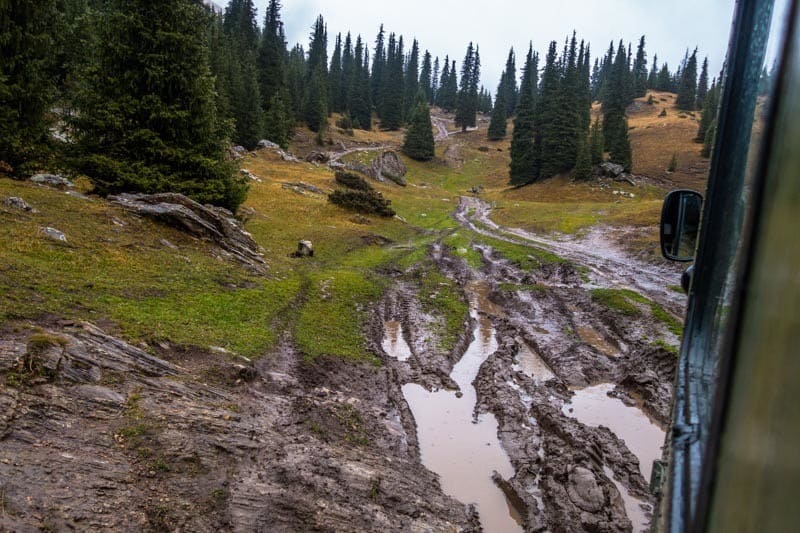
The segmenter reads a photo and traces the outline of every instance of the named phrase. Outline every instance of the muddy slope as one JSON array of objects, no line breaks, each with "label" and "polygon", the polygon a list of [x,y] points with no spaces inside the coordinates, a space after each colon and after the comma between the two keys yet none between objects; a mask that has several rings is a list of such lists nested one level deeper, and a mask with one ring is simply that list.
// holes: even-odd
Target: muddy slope
[{"label": "muddy slope", "polygon": [[123,342],[86,323],[51,322],[43,333],[5,330],[0,337],[0,495],[0,531],[72,530],[165,531],[342,531],[407,530],[411,531],[476,530],[476,520],[468,507],[442,494],[435,476],[421,466],[412,440],[404,427],[397,375],[390,369],[331,360],[309,364],[298,360],[289,344],[254,365],[215,354],[185,352],[166,346],[155,356]]}]

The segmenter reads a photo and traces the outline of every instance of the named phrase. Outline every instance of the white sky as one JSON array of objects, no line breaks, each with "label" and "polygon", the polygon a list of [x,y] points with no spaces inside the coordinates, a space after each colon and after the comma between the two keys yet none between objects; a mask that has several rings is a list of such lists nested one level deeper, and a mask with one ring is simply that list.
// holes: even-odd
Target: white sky
[{"label": "white sky", "polygon": [[[699,47],[699,63],[707,54],[710,64],[710,77],[716,76],[722,66],[727,46],[734,4],[731,0],[567,0],[283,0],[282,15],[290,47],[299,42],[306,48],[311,27],[318,14],[322,14],[328,26],[330,55],[337,33],[351,31],[354,39],[359,32],[372,48],[379,25],[383,22],[387,31],[403,35],[408,46],[415,37],[420,41],[421,53],[428,49],[443,60],[447,54],[457,61],[459,68],[469,41],[479,43],[482,63],[482,83],[494,94],[510,45],[516,50],[519,75],[530,40],[543,57],[551,40],[561,43],[574,30],[592,44],[592,64],[599,53],[605,53],[611,40],[633,41],[634,50],[641,35],[646,35],[648,62],[657,54],[659,63],[668,62],[673,72],[688,48]],[[260,23],[269,0],[255,0]]]}]

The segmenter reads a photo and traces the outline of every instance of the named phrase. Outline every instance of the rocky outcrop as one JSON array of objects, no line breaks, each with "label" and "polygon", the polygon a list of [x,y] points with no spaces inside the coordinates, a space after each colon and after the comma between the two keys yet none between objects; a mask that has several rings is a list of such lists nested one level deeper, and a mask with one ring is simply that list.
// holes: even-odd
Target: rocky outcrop
[{"label": "rocky outcrop", "polygon": [[3,204],[11,208],[20,210],[31,213],[35,213],[36,211],[33,207],[28,204],[24,199],[17,197],[10,197],[3,200]]},{"label": "rocky outcrop", "polygon": [[43,173],[41,174],[37,174],[31,177],[29,181],[42,185],[55,188],[62,190],[73,187],[73,183],[71,181],[60,175]]},{"label": "rocky outcrop", "polygon": [[406,186],[406,182],[405,177],[407,173],[407,168],[395,151],[385,151],[372,161],[370,165],[371,176],[380,181],[386,179],[394,182],[402,186]]},{"label": "rocky outcrop", "polygon": [[125,194],[108,197],[111,201],[139,215],[149,217],[188,233],[196,237],[214,242],[218,246],[237,260],[258,271],[263,271],[265,263],[260,248],[250,234],[243,229],[230,211],[215,206],[204,206],[180,194],[173,193],[149,194]]}]

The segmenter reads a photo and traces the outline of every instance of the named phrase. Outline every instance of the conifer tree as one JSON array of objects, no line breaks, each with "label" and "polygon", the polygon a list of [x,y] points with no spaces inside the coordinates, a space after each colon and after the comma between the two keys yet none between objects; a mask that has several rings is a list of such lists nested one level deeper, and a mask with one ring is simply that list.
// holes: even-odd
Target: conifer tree
[{"label": "conifer tree", "polygon": [[335,112],[344,112],[344,102],[342,98],[344,91],[343,86],[345,82],[342,63],[342,37],[340,32],[336,38],[328,76],[328,100],[330,104],[330,111]]},{"label": "conifer tree", "polygon": [[706,134],[711,127],[716,123],[719,104],[719,92],[715,82],[712,82],[712,86],[707,93],[703,108],[697,136],[696,135],[695,142],[701,143],[705,142]]},{"label": "conifer tree", "polygon": [[371,111],[372,109],[370,96],[369,63],[368,57],[360,35],[356,39],[355,58],[355,66],[350,88],[348,107],[355,128],[362,129],[368,131],[371,129]]},{"label": "conifer tree", "polygon": [[437,86],[435,104],[445,109],[444,101],[446,94],[446,86],[449,80],[450,66],[449,56],[446,56],[444,62],[444,66],[442,70],[439,87]]},{"label": "conifer tree", "polygon": [[432,57],[429,51],[426,50],[423,57],[423,61],[419,79],[419,85],[426,97],[427,103],[432,103],[433,99],[432,82],[432,71],[433,67],[432,62]]},{"label": "conifer tree", "polygon": [[423,91],[419,91],[416,101],[416,105],[411,117],[402,148],[404,153],[413,159],[423,161],[427,161],[431,159],[435,156],[435,145],[432,124],[428,105]]},{"label": "conifer tree", "polygon": [[581,137],[578,143],[578,148],[577,157],[573,173],[573,178],[577,180],[587,180],[591,178],[592,174],[592,167],[590,149],[588,144],[585,138]]},{"label": "conifer tree", "polygon": [[656,90],[657,86],[658,74],[658,56],[654,55],[651,69],[648,78],[648,84],[647,88],[651,90]]},{"label": "conifer tree", "polygon": [[47,140],[49,124],[47,114],[55,94],[50,78],[51,59],[54,53],[53,26],[58,17],[56,0],[17,0],[0,8],[0,160],[15,166],[19,165],[42,154],[42,148]]},{"label": "conifer tree", "polygon": [[403,125],[403,49],[402,36],[398,42],[392,32],[388,41],[387,64],[384,87],[381,99],[383,107],[381,114],[381,128],[389,130],[397,130]]},{"label": "conifer tree", "polygon": [[468,127],[474,127],[476,124],[476,116],[478,108],[478,86],[480,74],[480,60],[478,51],[471,42],[468,46],[461,72],[461,83],[458,95],[455,122],[456,126],[462,128],[462,132],[466,132]]},{"label": "conifer tree", "polygon": [[695,108],[699,110],[703,109],[709,88],[708,85],[709,81],[708,74],[708,58],[706,57],[703,63],[699,80],[697,86]]},{"label": "conifer tree", "polygon": [[373,57],[371,81],[371,99],[380,116],[383,111],[383,101],[382,99],[385,83],[386,60],[385,35],[383,24],[381,24],[379,31],[376,37]]},{"label": "conifer tree", "polygon": [[635,60],[633,64],[633,72],[632,70],[634,89],[634,96],[636,98],[645,96],[647,90],[648,80],[648,75],[647,62],[645,48],[645,36],[642,36],[639,43]]},{"label": "conifer tree", "polygon": [[[505,113],[506,117],[513,116],[516,110],[517,102],[519,98],[519,91],[517,85],[516,62],[514,50],[511,47],[501,81],[503,95],[502,99],[506,105]],[[498,92],[502,90],[498,87]]]},{"label": "conifer tree", "polygon": [[440,70],[440,65],[439,58],[437,55],[433,64],[433,72],[431,81],[430,96],[430,104],[435,105],[437,101],[439,84]]},{"label": "conifer tree", "polygon": [[270,0],[265,17],[263,30],[258,50],[258,57],[257,61],[260,91],[265,107],[265,111],[269,111],[271,103],[275,97],[286,90],[286,75],[285,71],[286,47],[283,25],[280,16],[280,10],[281,6],[279,0]]},{"label": "conifer tree", "polygon": [[608,99],[603,104],[603,135],[609,155],[611,161],[623,165],[626,171],[630,171],[632,164],[632,156],[628,133],[628,124],[625,115],[625,111],[628,104],[626,87],[628,80],[628,64],[624,48],[620,46],[609,75],[608,86]]},{"label": "conifer tree", "polygon": [[303,117],[306,124],[312,131],[317,132],[324,130],[327,124],[328,108],[327,69],[327,30],[323,19],[320,15],[314,24],[308,54],[306,81],[304,89],[303,110]]},{"label": "conifer tree", "polygon": [[590,133],[590,139],[589,144],[591,165],[600,165],[604,159],[605,146],[602,127],[599,117],[598,117],[591,126]]},{"label": "conifer tree", "polygon": [[713,150],[715,139],[717,127],[716,123],[713,123],[708,129],[705,136],[702,150],[701,151],[701,156],[705,158],[710,158]]},{"label": "conifer tree", "polygon": [[294,119],[298,121],[303,121],[302,105],[304,100],[303,96],[305,92],[306,76],[307,69],[306,62],[306,55],[302,45],[296,44],[289,53],[286,65],[286,77],[287,91],[289,99],[289,108]]},{"label": "conifer tree", "polygon": [[673,87],[672,74],[671,74],[667,63],[665,62],[659,72],[657,79],[656,86],[656,90],[666,92],[673,92]]},{"label": "conifer tree", "polygon": [[680,109],[689,111],[695,109],[697,85],[697,48],[694,51],[685,63],[685,67],[682,69],[679,87],[676,99],[676,106]]},{"label": "conifer tree", "polygon": [[205,32],[207,16],[202,7],[192,0],[175,0],[162,4],[144,0],[108,0],[94,25],[98,33],[95,48],[88,51],[75,101],[79,111],[72,123],[81,155],[80,170],[90,178],[99,194],[123,192],[181,192],[199,201],[223,206],[235,211],[246,196],[247,183],[235,176],[232,164],[225,161],[227,125],[217,114]]},{"label": "conifer tree", "polygon": [[567,56],[562,58],[562,64],[558,62],[556,41],[551,42],[542,76],[541,86],[537,109],[537,132],[535,140],[535,150],[538,160],[540,179],[549,178],[573,167],[577,153],[576,138],[577,111],[570,97],[573,93],[575,63],[574,38],[571,45],[568,41]]},{"label": "conifer tree", "polygon": [[341,82],[339,85],[339,90],[336,97],[335,107],[342,111],[347,111],[349,96],[353,82],[356,64],[351,34],[348,32],[345,38],[342,49],[342,67]]},{"label": "conifer tree", "polygon": [[414,39],[406,62],[404,76],[404,107],[403,116],[405,121],[410,120],[410,116],[415,108],[416,97],[420,87],[419,82],[419,48],[418,41]]},{"label": "conifer tree", "polygon": [[489,125],[487,138],[491,141],[496,141],[504,138],[507,133],[507,120],[506,111],[507,107],[504,100],[505,96],[505,92],[499,85],[495,98],[494,107],[492,111],[491,120]]},{"label": "conifer tree", "polygon": [[281,93],[274,95],[269,105],[269,108],[265,116],[264,138],[279,145],[283,149],[288,149],[290,128],[286,126],[292,123],[292,119],[285,103],[286,98]]},{"label": "conifer tree", "polygon": [[510,168],[510,185],[521,186],[533,182],[538,178],[538,170],[534,144],[535,116],[535,94],[538,77],[538,66],[531,44],[527,55],[519,91],[520,95],[517,108],[510,150],[511,157]]}]

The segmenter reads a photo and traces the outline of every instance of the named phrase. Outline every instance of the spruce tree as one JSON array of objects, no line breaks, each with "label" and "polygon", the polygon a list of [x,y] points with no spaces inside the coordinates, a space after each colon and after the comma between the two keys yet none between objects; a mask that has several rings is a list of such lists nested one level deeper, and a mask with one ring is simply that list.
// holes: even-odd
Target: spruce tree
[{"label": "spruce tree", "polygon": [[47,141],[49,123],[47,113],[52,105],[55,94],[50,76],[51,60],[55,52],[53,37],[54,23],[58,19],[57,4],[55,0],[17,0],[0,7],[0,160],[10,164],[15,167],[43,154],[42,149]]},{"label": "spruce tree", "polygon": [[383,24],[381,24],[379,31],[376,37],[373,58],[371,80],[370,79],[371,89],[371,99],[380,117],[383,110],[383,104],[382,97],[384,89],[386,66],[386,61],[385,34]]},{"label": "spruce tree", "polygon": [[706,57],[703,63],[699,80],[697,85],[695,109],[699,110],[703,109],[709,88],[708,85],[709,81],[708,74],[708,58]]},{"label": "spruce tree", "polygon": [[710,158],[713,150],[717,127],[715,122],[708,129],[705,136],[702,150],[701,151],[701,156],[705,158]]},{"label": "spruce tree", "polygon": [[269,104],[269,108],[265,116],[264,138],[279,145],[283,149],[288,149],[290,129],[287,125],[291,124],[292,120],[288,109],[285,102],[286,98],[281,94],[276,94]]},{"label": "spruce tree", "polygon": [[[270,0],[265,17],[263,30],[258,50],[258,57],[257,62],[259,77],[260,94],[267,112],[270,110],[271,103],[275,97],[286,90],[286,81],[285,62],[287,54],[283,26],[280,16],[280,10],[281,6],[279,0]],[[281,105],[284,105],[281,97]]]},{"label": "spruce tree", "polygon": [[87,51],[80,88],[76,93],[77,112],[72,123],[80,153],[79,169],[91,179],[97,192],[103,195],[121,192],[181,192],[202,203],[213,203],[235,211],[245,198],[247,183],[235,176],[233,165],[225,161],[227,124],[219,119],[215,105],[214,82],[209,69],[209,59],[205,32],[207,16],[202,7],[192,0],[176,0],[166,3],[154,3],[148,0],[109,0],[94,26],[98,31],[97,47]]},{"label": "spruce tree", "polygon": [[429,51],[426,50],[423,57],[423,61],[419,79],[419,86],[425,94],[427,103],[432,103],[433,99],[432,82],[432,71],[433,67],[432,62],[432,57]]},{"label": "spruce tree", "polygon": [[413,159],[421,161],[427,161],[432,159],[435,155],[435,147],[433,129],[428,104],[425,95],[423,91],[419,91],[416,101],[416,105],[406,132],[403,147],[403,152]]},{"label": "spruce tree", "polygon": [[433,66],[433,70],[431,82],[430,93],[430,105],[436,105],[438,94],[440,71],[440,66],[439,57],[437,56],[434,61]]},{"label": "spruce tree", "polygon": [[476,116],[478,108],[478,87],[480,75],[480,62],[478,49],[473,47],[473,42],[468,45],[461,73],[461,84],[458,94],[455,121],[456,126],[462,128],[462,132],[466,132],[469,127],[475,127],[476,123]]},{"label": "spruce tree", "polygon": [[667,63],[665,62],[662,67],[658,74],[656,84],[656,90],[664,92],[673,92],[672,81],[672,74],[671,74]]},{"label": "spruce tree", "polygon": [[412,47],[409,53],[405,67],[404,78],[404,109],[403,116],[405,121],[408,121],[416,106],[416,97],[420,87],[419,82],[419,45],[415,38],[412,43]]},{"label": "spruce tree", "polygon": [[634,98],[642,97],[646,95],[648,80],[648,75],[647,62],[645,48],[645,36],[642,36],[639,43],[635,60],[633,64],[633,70]]},{"label": "spruce tree", "polygon": [[697,80],[697,50],[696,48],[689,58],[685,63],[685,67],[682,69],[680,83],[676,100],[676,106],[680,109],[688,111],[695,109],[696,102]]},{"label": "spruce tree", "polygon": [[648,78],[648,83],[647,88],[651,90],[656,90],[657,86],[658,74],[658,56],[654,55],[651,69]]},{"label": "spruce tree", "polygon": [[628,102],[627,86],[629,77],[628,64],[624,48],[620,46],[609,75],[608,84],[608,98],[603,104],[603,135],[609,155],[611,161],[623,165],[626,171],[630,172],[632,165],[632,156],[628,133],[628,125],[625,113]]},{"label": "spruce tree", "polygon": [[293,118],[297,121],[303,121],[302,107],[304,100],[303,96],[305,92],[306,76],[307,67],[306,62],[306,55],[302,45],[296,44],[289,53],[286,65],[286,79],[287,91],[289,99],[289,107]]},{"label": "spruce tree", "polygon": [[342,97],[345,90],[343,87],[345,81],[343,76],[342,55],[342,37],[340,32],[336,37],[334,51],[331,60],[328,76],[328,98],[330,111],[340,113],[344,111],[344,101]]},{"label": "spruce tree", "polygon": [[320,15],[314,24],[309,47],[307,66],[306,81],[304,88],[303,109],[303,118],[307,126],[314,132],[321,132],[327,126],[328,106],[327,67],[327,30],[323,19]]},{"label": "spruce tree", "polygon": [[598,117],[591,126],[589,146],[591,163],[593,165],[600,165],[604,159],[605,145],[602,126]]},{"label": "spruce tree", "polygon": [[499,86],[496,95],[490,123],[488,129],[487,139],[491,141],[495,141],[505,138],[507,131],[507,120],[506,111],[507,107],[504,100],[505,96],[505,91]]},{"label": "spruce tree", "polygon": [[592,174],[592,165],[590,148],[585,138],[579,138],[577,158],[573,172],[573,178],[577,180],[587,180],[591,178]]},{"label": "spruce tree", "polygon": [[387,58],[387,66],[385,74],[385,81],[381,99],[383,108],[381,112],[381,128],[389,130],[398,130],[403,124],[403,53],[402,36],[398,42],[393,33],[389,35]]},{"label": "spruce tree", "polygon": [[349,111],[348,106],[349,97],[353,82],[355,73],[356,64],[351,34],[348,31],[342,49],[341,72],[341,81],[339,85],[339,89],[335,97],[335,102],[331,104],[342,111]]},{"label": "spruce tree", "polygon": [[444,62],[444,66],[441,73],[440,83],[437,88],[436,93],[435,104],[445,109],[444,103],[446,90],[446,85],[449,80],[450,66],[449,56],[446,56]]},{"label": "spruce tree", "polygon": [[694,142],[702,143],[705,142],[706,134],[711,127],[716,123],[719,104],[719,92],[715,82],[712,82],[712,86],[707,93],[703,107],[697,135]]},{"label": "spruce tree", "polygon": [[355,128],[361,129],[367,131],[371,130],[371,114],[372,108],[370,94],[370,87],[368,57],[360,35],[357,38],[355,52],[355,64],[353,76],[350,86],[348,108]]},{"label": "spruce tree", "polygon": [[[501,80],[503,96],[502,98],[506,106],[505,113],[506,117],[513,116],[516,110],[516,106],[519,98],[519,91],[517,85],[516,62],[514,50],[515,49],[511,48],[508,57],[502,79]],[[498,92],[502,89],[498,88]]]},{"label": "spruce tree", "polygon": [[535,94],[538,77],[538,67],[531,44],[528,52],[519,91],[520,95],[515,118],[510,150],[511,159],[510,166],[510,185],[521,186],[533,182],[538,178],[538,170],[534,144],[535,116]]}]

